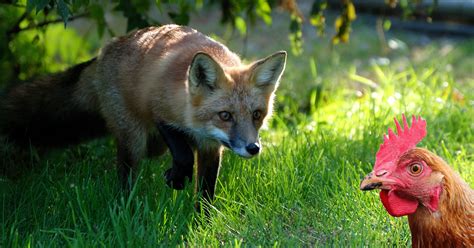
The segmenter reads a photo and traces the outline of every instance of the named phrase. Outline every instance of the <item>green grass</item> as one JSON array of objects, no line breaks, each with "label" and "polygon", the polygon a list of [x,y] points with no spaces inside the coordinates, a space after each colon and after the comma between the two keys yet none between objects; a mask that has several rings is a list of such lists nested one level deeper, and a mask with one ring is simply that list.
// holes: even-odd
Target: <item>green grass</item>
[{"label": "green grass", "polygon": [[[406,49],[384,54],[391,62],[387,65],[378,65],[371,59],[379,56],[377,41],[362,29],[352,39],[352,45],[328,51],[326,43],[316,46],[307,40],[305,56],[297,57],[290,56],[285,76],[278,94],[275,114],[267,129],[262,131],[264,153],[255,159],[244,160],[226,150],[217,186],[216,199],[207,218],[193,210],[194,196],[192,186],[188,186],[184,191],[174,191],[166,186],[162,176],[170,163],[169,155],[142,163],[140,177],[131,197],[124,199],[118,188],[115,166],[115,151],[112,139],[102,139],[73,148],[44,155],[32,151],[21,165],[15,164],[9,149],[2,150],[0,161],[9,167],[28,167],[12,178],[0,177],[0,247],[102,247],[154,247],[158,245],[209,246],[368,246],[406,247],[411,241],[406,218],[393,218],[387,214],[375,192],[361,192],[358,187],[362,177],[371,171],[377,149],[387,128],[394,126],[392,118],[403,113],[421,115],[428,121],[428,135],[419,146],[427,148],[445,159],[470,185],[474,186],[474,133],[474,81],[472,73],[472,41],[450,42],[452,50],[442,57],[443,43],[434,43],[423,48],[411,42]],[[280,49],[275,45],[262,52]]]}]

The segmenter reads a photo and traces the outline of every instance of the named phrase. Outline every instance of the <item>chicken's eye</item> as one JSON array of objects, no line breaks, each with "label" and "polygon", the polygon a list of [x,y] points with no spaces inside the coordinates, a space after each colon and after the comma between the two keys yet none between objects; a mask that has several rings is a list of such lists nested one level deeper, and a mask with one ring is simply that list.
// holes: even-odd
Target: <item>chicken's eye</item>
[{"label": "chicken's eye", "polygon": [[420,175],[423,169],[423,165],[419,163],[413,163],[408,166],[408,169],[409,173],[415,176],[416,176]]},{"label": "chicken's eye", "polygon": [[232,115],[228,112],[226,111],[222,111],[218,113],[219,117],[222,121],[230,121],[232,119]]}]

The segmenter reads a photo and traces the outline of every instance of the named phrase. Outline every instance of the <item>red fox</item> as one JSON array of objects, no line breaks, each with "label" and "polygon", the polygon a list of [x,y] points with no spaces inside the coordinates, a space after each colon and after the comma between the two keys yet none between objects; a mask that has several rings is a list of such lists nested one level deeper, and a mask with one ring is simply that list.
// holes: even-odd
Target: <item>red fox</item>
[{"label": "red fox", "polygon": [[198,189],[207,200],[213,200],[216,179],[218,175],[223,147],[227,147],[239,155],[248,158],[258,154],[261,149],[258,132],[262,125],[272,112],[273,98],[286,65],[286,52],[281,51],[250,64],[243,64],[238,56],[220,43],[191,28],[177,25],[166,25],[159,27],[148,27],[114,40],[104,47],[97,58],[78,65],[64,72],[49,76],[11,88],[0,102],[0,132],[10,140],[20,144],[55,147],[73,144],[110,133],[114,136],[117,146],[117,159],[119,179],[124,187],[130,186],[138,164],[151,148],[158,147],[162,154],[168,147],[173,157],[173,166],[165,172],[167,184],[176,189],[183,189],[186,177],[191,181],[196,151],[197,165]]}]

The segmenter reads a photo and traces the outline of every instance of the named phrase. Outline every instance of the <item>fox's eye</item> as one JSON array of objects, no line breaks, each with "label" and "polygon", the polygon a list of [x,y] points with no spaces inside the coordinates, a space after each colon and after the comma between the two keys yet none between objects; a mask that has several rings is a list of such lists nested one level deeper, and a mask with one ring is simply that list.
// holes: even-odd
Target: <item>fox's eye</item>
[{"label": "fox's eye", "polygon": [[255,120],[259,120],[261,117],[261,111],[259,110],[257,110],[253,112],[253,119]]},{"label": "fox's eye", "polygon": [[228,112],[226,111],[222,111],[218,113],[219,116],[222,121],[230,121],[232,119],[232,115]]},{"label": "fox's eye", "polygon": [[408,169],[409,173],[415,176],[420,175],[423,169],[423,165],[419,163],[413,163],[408,166]]}]

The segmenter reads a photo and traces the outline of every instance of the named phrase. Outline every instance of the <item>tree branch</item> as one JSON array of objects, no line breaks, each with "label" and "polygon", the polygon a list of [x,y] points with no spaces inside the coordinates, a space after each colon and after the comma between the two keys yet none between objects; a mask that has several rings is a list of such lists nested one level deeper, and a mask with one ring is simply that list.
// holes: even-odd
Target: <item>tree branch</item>
[{"label": "tree branch", "polygon": [[12,33],[17,30],[20,30],[20,24],[28,15],[29,14],[25,11],[22,15],[16,22],[13,26],[7,33],[8,36]]},{"label": "tree branch", "polygon": [[[26,30],[29,30],[42,27],[51,24],[63,22],[63,19],[61,18],[56,19],[52,20],[48,20],[43,22],[41,22],[35,25],[31,25],[27,27],[23,28],[21,28],[20,29],[19,24],[22,20],[21,17],[17,25],[16,25],[11,29],[7,32],[7,35],[10,35],[19,33]],[[76,15],[68,18],[68,21],[70,21],[81,18],[86,17],[90,14],[88,13],[81,13],[83,14]],[[26,18],[27,13],[25,13],[24,15]],[[22,18],[24,19],[23,15]]]},{"label": "tree branch", "polygon": [[26,8],[26,5],[17,3],[13,3],[5,1],[0,0],[0,6],[5,5],[11,6],[19,8]]}]

